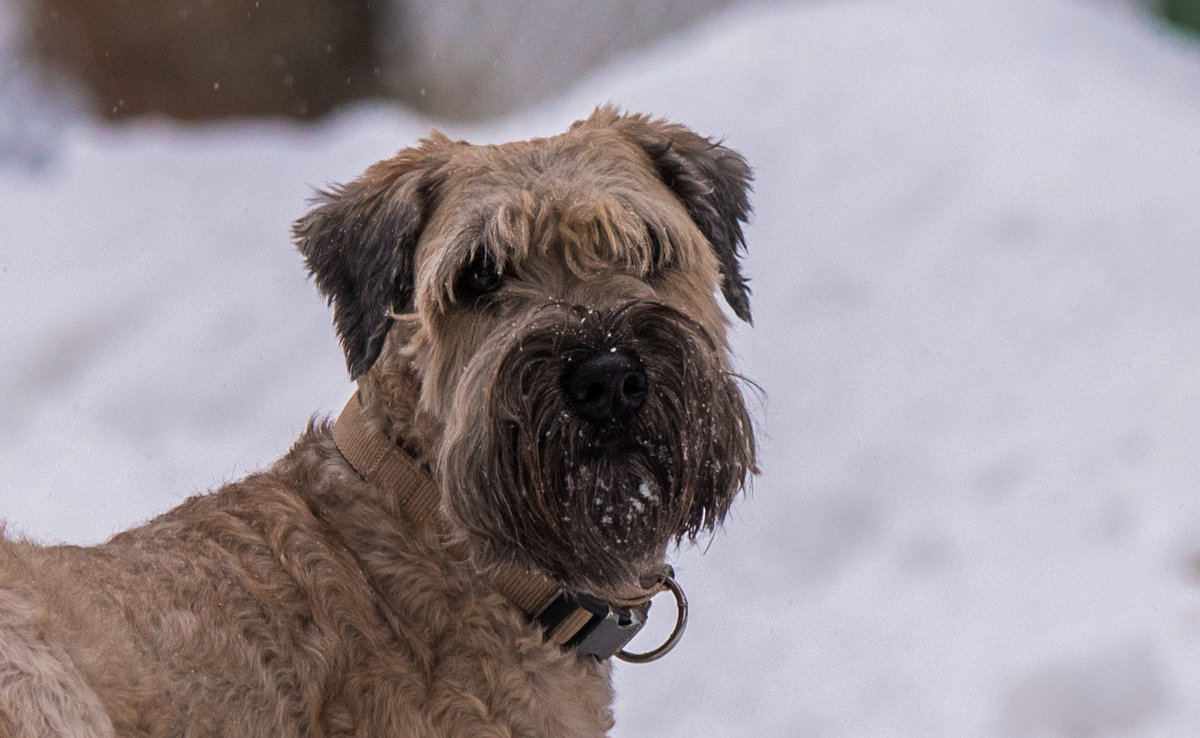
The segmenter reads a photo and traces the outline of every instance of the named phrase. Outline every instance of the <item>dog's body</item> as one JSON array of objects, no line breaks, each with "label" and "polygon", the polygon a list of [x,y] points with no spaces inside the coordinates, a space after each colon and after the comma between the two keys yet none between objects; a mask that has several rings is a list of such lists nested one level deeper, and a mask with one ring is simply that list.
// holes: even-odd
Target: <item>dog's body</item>
[{"label": "dog's body", "polygon": [[379,492],[346,466],[327,429],[315,429],[271,470],[193,500],[98,548],[37,548],[16,542],[0,557],[0,735],[302,736],[333,735],[392,736],[595,735],[609,726],[607,664],[544,644],[542,633],[468,571],[439,552],[439,541],[409,529]]},{"label": "dog's body", "polygon": [[717,526],[754,467],[752,432],[728,364],[724,317],[712,293],[719,287],[738,316],[749,320],[748,294],[738,266],[749,172],[740,156],[677,125],[602,109],[560,137],[481,148],[435,136],[331,192],[295,228],[300,249],[329,301],[358,390],[363,427],[433,475],[431,520],[415,519],[402,490],[376,479],[326,424],[316,424],[269,470],[197,498],[96,548],[48,547],[0,539],[0,735],[593,736],[611,728],[609,662],[556,643],[501,582],[504,571],[517,571],[573,594],[619,603],[655,589],[667,543]]}]

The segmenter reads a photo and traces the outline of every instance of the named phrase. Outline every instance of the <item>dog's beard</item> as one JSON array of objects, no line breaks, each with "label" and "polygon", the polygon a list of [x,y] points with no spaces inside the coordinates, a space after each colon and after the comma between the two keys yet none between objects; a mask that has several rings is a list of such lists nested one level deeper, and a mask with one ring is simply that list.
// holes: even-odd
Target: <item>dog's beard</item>
[{"label": "dog's beard", "polygon": [[[700,327],[678,311],[656,303],[636,302],[606,314],[562,306],[540,310],[497,355],[490,381],[473,388],[468,381],[461,390],[474,393],[479,411],[446,435],[437,464],[450,517],[484,561],[504,561],[539,569],[570,588],[596,590],[628,587],[659,563],[671,539],[694,538],[719,524],[754,466],[753,434],[739,389]],[[638,357],[649,384],[644,406],[627,421],[590,422],[577,417],[561,386],[564,368],[611,348]]]}]

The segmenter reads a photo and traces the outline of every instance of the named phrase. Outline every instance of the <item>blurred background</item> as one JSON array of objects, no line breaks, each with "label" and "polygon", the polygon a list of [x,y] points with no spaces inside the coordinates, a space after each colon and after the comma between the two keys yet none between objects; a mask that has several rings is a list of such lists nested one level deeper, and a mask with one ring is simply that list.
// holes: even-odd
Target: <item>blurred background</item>
[{"label": "blurred background", "polygon": [[[733,327],[739,369],[765,390],[753,398],[764,471],[712,543],[671,555],[694,607],[690,633],[664,662],[616,668],[618,736],[1200,736],[1200,0],[655,0],[602,3],[361,0],[0,0],[0,513],[9,533],[49,542],[93,543],[280,456],[314,413],[336,413],[351,390],[326,309],[293,250],[288,229],[317,188],[344,181],[436,128],[479,143],[554,134],[605,102],[678,120],[743,152],[757,172],[747,261],[755,325]],[[647,643],[670,627],[653,618]]]},{"label": "blurred background", "polygon": [[[4,0],[4,86],[0,100],[11,110],[43,97],[60,115],[63,104],[95,117],[118,120],[158,114],[187,122],[244,117],[318,118],[343,105],[365,99],[390,99],[428,115],[450,120],[477,120],[507,113],[544,100],[620,53],[632,51],[695,24],[731,0],[657,0],[653,2],[567,3],[550,0],[521,0],[512,2],[408,0],[151,0]],[[40,122],[25,117],[25,128],[36,128]]]}]

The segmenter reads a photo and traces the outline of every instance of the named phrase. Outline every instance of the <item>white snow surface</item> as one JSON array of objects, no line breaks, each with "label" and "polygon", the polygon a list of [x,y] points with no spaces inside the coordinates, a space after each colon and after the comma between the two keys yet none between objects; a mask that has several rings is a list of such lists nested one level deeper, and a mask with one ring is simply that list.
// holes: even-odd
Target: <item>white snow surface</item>
[{"label": "white snow surface", "polygon": [[[476,128],[446,127],[449,134],[483,142],[554,133],[605,100],[683,121],[743,152],[756,169],[754,224],[747,230],[755,325],[735,332],[740,369],[765,390],[755,402],[764,471],[710,546],[680,551],[673,561],[693,604],[692,624],[679,649],[660,663],[616,668],[618,736],[1200,736],[1200,74],[1200,49],[1118,4],[1081,0],[857,0],[741,8],[603,71],[540,109]],[[314,187],[344,180],[420,137],[435,123],[393,108],[358,107],[317,125],[70,124],[48,166],[0,169],[0,409],[0,508],[10,531],[49,541],[96,542],[208,488],[268,464],[290,445],[312,413],[337,412],[350,390],[326,308],[306,278],[287,231]],[[671,606],[661,601],[651,616],[661,634]]]}]

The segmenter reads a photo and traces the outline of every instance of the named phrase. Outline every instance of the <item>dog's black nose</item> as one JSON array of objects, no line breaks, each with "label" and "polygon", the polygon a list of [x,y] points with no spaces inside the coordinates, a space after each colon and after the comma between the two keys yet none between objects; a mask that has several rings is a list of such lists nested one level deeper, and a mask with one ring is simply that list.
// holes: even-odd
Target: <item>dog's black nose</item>
[{"label": "dog's black nose", "polygon": [[646,398],[648,380],[637,359],[629,354],[614,350],[608,350],[591,356],[576,366],[567,370],[564,383],[567,397],[574,411],[581,417],[589,421],[628,420],[642,407]]}]

